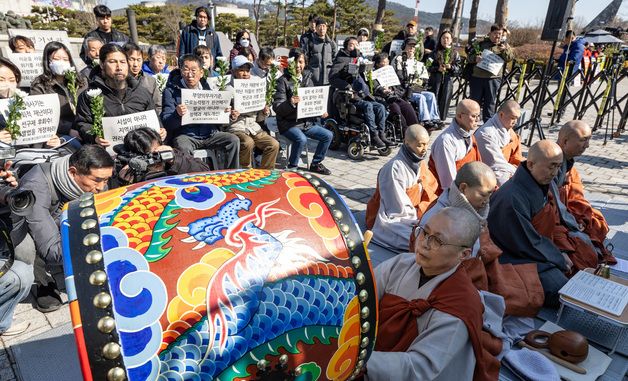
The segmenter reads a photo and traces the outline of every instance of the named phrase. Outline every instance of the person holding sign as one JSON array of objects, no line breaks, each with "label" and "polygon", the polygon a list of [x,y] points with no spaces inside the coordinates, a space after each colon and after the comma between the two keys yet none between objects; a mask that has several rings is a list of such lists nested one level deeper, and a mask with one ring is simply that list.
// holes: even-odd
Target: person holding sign
[{"label": "person holding sign", "polygon": [[[117,30],[112,28],[111,10],[106,5],[96,5],[93,10],[97,23],[97,28],[87,33],[84,37],[85,40],[88,37],[94,36],[98,37],[107,44],[110,43],[117,43],[120,45],[126,44],[129,40],[128,36]],[[80,57],[88,66],[87,54],[84,43],[82,45],[80,53]]]},{"label": "person holding sign", "polygon": [[30,95],[51,94],[57,94],[59,99],[60,111],[60,116],[59,123],[56,134],[67,141],[72,140],[70,144],[75,150],[81,147],[79,131],[72,129],[75,117],[76,103],[79,95],[87,86],[87,82],[81,75],[77,73],[75,65],[68,48],[60,42],[52,41],[45,46],[43,54],[43,74],[34,79],[31,85],[31,90]]},{"label": "person holding sign", "polygon": [[[239,157],[241,168],[251,168],[253,150],[257,148],[262,151],[261,169],[274,169],[276,160],[280,147],[277,141],[261,128],[257,121],[262,122],[270,113],[270,107],[266,106],[260,111],[255,111],[244,113],[240,113],[236,108],[232,108],[230,115],[230,123],[229,131],[238,137],[240,141],[240,152]],[[237,56],[231,61],[232,73],[232,82],[231,91],[233,88],[233,80],[249,80],[251,77],[251,73],[252,64],[243,56]]]},{"label": "person holding sign", "polygon": [[[506,42],[502,42],[502,38],[504,33],[504,28],[499,25],[493,25],[490,30],[490,34],[482,40],[474,43],[468,58],[468,62],[476,63],[471,76],[470,85],[470,98],[479,103],[482,107],[483,122],[487,122],[495,113],[496,101],[501,82],[504,66],[514,58],[514,53],[511,47]],[[485,49],[500,57],[503,62],[502,66],[498,72],[490,72],[477,66],[482,60],[482,54]]]},{"label": "person holding sign", "polygon": [[125,52],[129,66],[129,72],[130,76],[139,81],[140,85],[147,89],[151,93],[157,114],[161,114],[162,108],[162,94],[154,77],[145,73],[142,69],[142,63],[143,59],[142,52],[139,46],[132,42],[125,44],[123,48]]},{"label": "person holding sign", "polygon": [[439,112],[442,122],[446,119],[448,115],[449,106],[453,91],[453,80],[459,73],[461,69],[460,65],[461,61],[459,53],[452,46],[453,39],[451,31],[446,29],[441,33],[438,44],[433,52],[428,59],[428,72],[430,73],[429,84],[429,88],[435,95],[437,99]]},{"label": "person holding sign", "polygon": [[[304,70],[306,66],[306,59],[304,51],[299,48],[292,48],[289,53],[289,57],[296,61],[296,78],[292,78],[287,70],[277,81],[277,87],[273,103],[273,109],[277,115],[277,124],[280,133],[292,142],[292,147],[287,168],[293,170],[297,169],[300,154],[307,143],[307,137],[318,141],[317,147],[309,169],[311,172],[328,175],[332,172],[322,164],[333,137],[333,133],[319,124],[315,118],[297,119],[297,106],[301,99],[295,89],[295,81],[299,87],[314,87],[310,72]],[[323,118],[328,116],[324,113]]]},{"label": "person holding sign", "polygon": [[171,73],[169,81],[163,94],[163,110],[161,114],[161,119],[173,140],[173,146],[183,152],[191,154],[197,149],[216,149],[225,150],[225,161],[217,164],[217,169],[238,169],[240,144],[238,137],[230,133],[221,131],[219,125],[204,123],[194,123],[182,125],[182,117],[188,113],[188,108],[182,101],[182,89],[203,90],[210,90],[210,86],[203,77],[204,73],[201,59],[195,55],[189,54],[180,58],[180,69],[175,70]]},{"label": "person holding sign", "polygon": [[[111,142],[94,134],[93,126],[95,118],[121,116],[155,109],[153,98],[149,91],[138,82],[129,76],[129,66],[123,48],[116,44],[109,43],[102,47],[100,52],[101,66],[94,71],[90,85],[91,90],[84,91],[79,95],[74,129],[78,130],[84,142],[98,144],[105,147],[111,146]],[[102,110],[94,110],[95,98],[102,97]],[[162,128],[161,133],[164,138],[167,131]]]}]

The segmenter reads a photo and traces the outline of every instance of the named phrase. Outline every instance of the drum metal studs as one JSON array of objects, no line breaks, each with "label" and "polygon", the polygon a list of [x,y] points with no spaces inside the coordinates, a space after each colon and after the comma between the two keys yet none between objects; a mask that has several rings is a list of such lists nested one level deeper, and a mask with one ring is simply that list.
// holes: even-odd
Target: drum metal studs
[{"label": "drum metal studs", "polygon": [[362,324],[361,329],[362,333],[367,333],[370,329],[370,323],[367,321]]},{"label": "drum metal studs", "polygon": [[90,200],[92,197],[92,193],[90,192],[86,193],[85,193],[80,196],[79,199],[82,201]]},{"label": "drum metal studs", "polygon": [[331,197],[325,197],[325,202],[330,206],[334,206],[336,203],[335,199],[334,199]]},{"label": "drum metal studs", "polygon": [[91,246],[97,244],[99,241],[99,237],[97,234],[91,233],[89,234],[87,234],[83,239],[83,245],[86,246]]},{"label": "drum metal studs", "polygon": [[312,177],[312,175],[308,173],[306,173],[302,171],[298,172],[298,173],[307,179],[311,179]]},{"label": "drum metal studs", "polygon": [[366,349],[362,349],[360,352],[359,357],[360,360],[364,360],[366,358],[367,354],[368,353]]},{"label": "drum metal studs", "polygon": [[360,348],[366,348],[369,344],[369,338],[367,337],[363,337],[365,338],[362,338],[360,346],[362,347]]},{"label": "drum metal studs", "polygon": [[80,201],[79,206],[79,207],[84,208],[93,206],[94,202],[93,199],[87,199],[89,200],[84,200]]},{"label": "drum metal studs", "polygon": [[362,369],[364,365],[364,361],[363,360],[359,360],[357,363],[357,368]]},{"label": "drum metal studs", "polygon": [[363,307],[360,314],[362,319],[367,319],[370,314],[370,311],[368,307]]},{"label": "drum metal studs", "polygon": [[95,210],[92,208],[86,208],[80,211],[80,217],[85,218],[93,216],[95,214]]},{"label": "drum metal studs", "polygon": [[289,359],[288,356],[289,355],[284,354],[279,357],[279,362],[281,365],[285,365],[287,364]]},{"label": "drum metal studs", "polygon": [[335,209],[337,210],[333,210],[332,215],[333,213],[333,217],[337,220],[339,220],[343,218],[343,213],[339,210]]},{"label": "drum metal studs", "polygon": [[360,374],[361,370],[360,368],[355,368],[354,372],[353,373],[354,376],[356,377]]},{"label": "drum metal studs", "polygon": [[121,348],[120,345],[114,342],[109,342],[103,346],[102,353],[104,357],[110,360],[113,360],[119,357],[121,352]]},{"label": "drum metal studs", "polygon": [[340,229],[343,233],[348,234],[350,230],[349,226],[346,224],[340,224]]},{"label": "drum metal studs", "polygon": [[96,295],[95,295],[93,299],[93,303],[95,307],[103,309],[108,307],[110,305],[111,301],[111,296],[105,292],[101,292]]},{"label": "drum metal studs", "polygon": [[266,370],[269,365],[269,361],[265,360],[266,359],[262,359],[257,362],[257,368],[260,370]]},{"label": "drum metal studs", "polygon": [[109,370],[107,374],[107,380],[110,381],[122,381],[126,380],[126,373],[124,369],[119,367],[114,367]]},{"label": "drum metal studs", "polygon": [[310,182],[314,187],[318,187],[320,185],[320,181],[316,179],[312,179]]},{"label": "drum metal studs", "polygon": [[347,379],[350,381],[351,381],[355,380],[355,376],[353,374]]},{"label": "drum metal studs", "polygon": [[368,292],[365,290],[361,290],[358,295],[360,302],[364,303],[368,298]]},{"label": "drum metal studs", "polygon": [[101,252],[97,250],[92,250],[86,255],[85,259],[88,264],[95,264],[99,263],[102,259],[102,252]]},{"label": "drum metal studs", "polygon": [[363,285],[365,283],[366,279],[365,275],[363,273],[359,272],[356,276],[356,280],[358,284],[359,285]]},{"label": "drum metal studs", "polygon": [[302,373],[302,368],[301,366],[297,366],[294,371],[295,376],[300,376]]},{"label": "drum metal studs", "polygon": [[105,272],[101,270],[97,270],[90,274],[89,279],[90,284],[94,285],[95,286],[99,286],[104,285],[107,279],[107,276]]},{"label": "drum metal studs", "polygon": [[93,219],[88,219],[82,222],[81,227],[84,230],[88,230],[93,228],[96,227],[97,223],[97,221]]},{"label": "drum metal studs", "polygon": [[347,239],[346,241],[347,245],[349,248],[349,249],[353,250],[354,249],[356,245],[354,241],[350,239]]},{"label": "drum metal studs", "polygon": [[103,333],[107,334],[112,332],[115,327],[115,321],[112,317],[108,316],[107,316],[100,318],[97,324],[97,327],[100,332]]},{"label": "drum metal studs", "polygon": [[328,190],[326,188],[322,187],[318,187],[317,189],[319,193],[323,196],[326,196],[328,194]]},{"label": "drum metal studs", "polygon": [[354,256],[351,258],[351,262],[352,264],[356,269],[360,267],[361,265],[361,260],[358,256]]}]

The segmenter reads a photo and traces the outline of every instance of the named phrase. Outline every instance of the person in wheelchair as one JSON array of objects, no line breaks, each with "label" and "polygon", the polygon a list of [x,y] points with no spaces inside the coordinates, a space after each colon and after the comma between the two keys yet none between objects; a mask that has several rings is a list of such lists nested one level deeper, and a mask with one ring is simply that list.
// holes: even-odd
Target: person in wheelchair
[{"label": "person in wheelchair", "polygon": [[424,64],[420,61],[415,59],[415,52],[417,41],[414,37],[407,37],[402,46],[402,52],[394,58],[394,67],[405,91],[405,98],[416,105],[420,122],[426,129],[430,130],[441,129],[444,125],[440,119],[436,97],[433,93],[425,90],[425,85],[430,76]]},{"label": "person in wheelchair", "polygon": [[[415,109],[410,103],[403,98],[405,91],[401,86],[395,86],[389,87],[381,86],[377,80],[373,80],[374,94],[376,99],[388,105],[388,109],[391,114],[397,115],[401,123],[402,132],[406,130],[407,126],[419,123]],[[374,66],[373,71],[389,65],[389,61],[388,56],[384,53],[374,55],[373,60]]]}]

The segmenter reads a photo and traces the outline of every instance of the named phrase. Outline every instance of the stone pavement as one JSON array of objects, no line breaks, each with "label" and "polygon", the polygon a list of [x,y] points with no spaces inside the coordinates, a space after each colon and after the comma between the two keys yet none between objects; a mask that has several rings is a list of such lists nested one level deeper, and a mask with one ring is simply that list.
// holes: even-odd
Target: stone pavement
[{"label": "stone pavement", "polygon": [[[603,145],[603,130],[595,132],[589,148],[583,157],[578,159],[577,167],[582,176],[589,198],[599,206],[611,224],[611,232],[609,236],[615,244],[617,253],[623,252],[624,258],[628,258],[628,138],[625,133],[620,137],[609,141]],[[387,160],[395,154],[396,150],[388,157],[382,157],[375,151],[365,154],[364,160],[358,162],[348,159],[345,150],[330,152],[324,163],[332,170],[332,175],[323,176],[343,197],[353,212],[360,226],[364,231],[364,216],[367,202],[373,193],[378,171]],[[35,310],[32,297],[19,304],[16,313],[16,319],[32,322],[30,332],[11,338],[0,338],[0,381],[13,381],[17,379],[15,361],[11,351],[11,347],[59,326],[70,322],[69,309],[66,304],[59,311],[43,314]],[[548,138],[555,140],[558,128],[550,128],[545,130]],[[587,115],[585,120],[592,125],[596,115]],[[43,374],[41,380],[52,380]],[[523,138],[527,137],[528,131],[523,131]],[[310,146],[311,154],[315,146]],[[617,91],[624,91],[628,89],[624,88]],[[432,139],[438,134],[434,132]],[[64,348],[54,348],[60,351]]]}]

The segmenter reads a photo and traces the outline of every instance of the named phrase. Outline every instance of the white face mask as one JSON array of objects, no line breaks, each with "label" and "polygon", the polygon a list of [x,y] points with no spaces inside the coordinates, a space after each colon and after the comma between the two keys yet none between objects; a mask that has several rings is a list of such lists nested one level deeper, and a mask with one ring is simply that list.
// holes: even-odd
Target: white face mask
[{"label": "white face mask", "polygon": [[239,42],[241,46],[245,48],[249,46],[250,42],[249,40],[245,39],[241,39]]},{"label": "white face mask", "polygon": [[49,65],[51,72],[56,75],[62,75],[68,70],[71,68],[71,64],[67,61],[59,60],[54,60],[56,61],[51,61]]},{"label": "white face mask", "polygon": [[11,97],[14,93],[17,87],[17,83],[5,82],[0,82],[0,97],[3,98],[7,98]]}]

